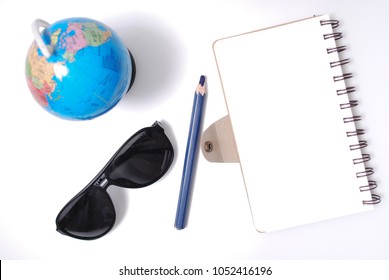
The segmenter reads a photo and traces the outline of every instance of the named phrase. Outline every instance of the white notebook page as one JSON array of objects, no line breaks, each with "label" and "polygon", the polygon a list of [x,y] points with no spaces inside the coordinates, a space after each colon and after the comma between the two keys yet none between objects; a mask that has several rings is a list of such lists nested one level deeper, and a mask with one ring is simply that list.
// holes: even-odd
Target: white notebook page
[{"label": "white notebook page", "polygon": [[349,145],[358,143],[358,137],[346,137],[346,131],[355,131],[355,123],[344,124],[343,118],[352,116],[351,108],[341,110],[339,104],[348,102],[347,95],[338,96],[336,90],[346,87],[344,81],[334,82],[333,76],[341,74],[341,67],[330,68],[329,62],[339,60],[337,52],[329,55],[325,49],[336,46],[334,39],[324,40],[323,34],[333,33],[331,25],[321,26],[320,20],[329,19],[327,15],[308,19],[267,29],[222,39],[215,42],[214,49],[216,60],[237,145],[243,175],[256,230],[263,232],[272,231],[373,209],[371,206],[363,205],[362,201],[371,199],[371,192],[360,192],[359,186],[368,185],[367,177],[357,178],[356,173],[364,170],[364,164],[354,164],[352,159],[361,157],[361,150],[351,151]]}]

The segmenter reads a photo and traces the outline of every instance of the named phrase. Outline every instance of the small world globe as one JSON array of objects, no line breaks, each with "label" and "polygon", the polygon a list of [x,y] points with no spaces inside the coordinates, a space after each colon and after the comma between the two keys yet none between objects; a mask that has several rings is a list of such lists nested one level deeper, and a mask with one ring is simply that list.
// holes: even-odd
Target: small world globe
[{"label": "small world globe", "polygon": [[135,63],[131,54],[119,37],[113,30],[104,24],[95,20],[87,18],[68,18],[49,24],[42,20],[36,20],[32,26],[35,39],[27,52],[25,73],[28,86],[35,100],[47,111],[60,118],[72,120],[85,120],[94,118],[105,113],[114,107],[122,98],[130,88],[134,80],[135,74]]}]

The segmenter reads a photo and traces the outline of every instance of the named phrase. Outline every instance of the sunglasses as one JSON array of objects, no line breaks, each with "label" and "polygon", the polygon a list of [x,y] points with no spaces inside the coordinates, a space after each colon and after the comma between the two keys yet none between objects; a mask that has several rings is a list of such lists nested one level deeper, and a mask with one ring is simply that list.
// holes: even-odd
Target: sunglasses
[{"label": "sunglasses", "polygon": [[87,186],[65,205],[56,218],[57,231],[68,236],[80,239],[88,240],[100,238],[109,232],[115,223],[116,215],[115,209],[112,200],[107,191],[107,188],[112,185],[127,188],[140,188],[148,186],[160,179],[168,170],[172,163],[174,156],[174,151],[172,145],[159,122],[155,122],[152,126],[141,129],[128,139],[119,149],[100,172]]}]

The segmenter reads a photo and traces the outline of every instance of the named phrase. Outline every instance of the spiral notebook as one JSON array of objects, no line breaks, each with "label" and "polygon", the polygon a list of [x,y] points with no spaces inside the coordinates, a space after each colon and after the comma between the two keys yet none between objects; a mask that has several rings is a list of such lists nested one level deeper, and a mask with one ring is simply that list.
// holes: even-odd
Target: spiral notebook
[{"label": "spiral notebook", "polygon": [[352,98],[356,89],[349,84],[352,74],[342,71],[349,59],[339,58],[347,48],[339,43],[343,34],[337,31],[339,22],[326,15],[310,18],[217,40],[213,47],[222,87],[224,93],[250,207],[256,229],[262,233],[296,226],[348,215],[373,209],[373,205],[380,202],[380,197],[370,191],[378,185],[371,178],[374,169],[369,166],[370,156],[366,152],[367,143],[363,138],[364,130],[357,127],[361,117],[353,113],[358,102]]}]

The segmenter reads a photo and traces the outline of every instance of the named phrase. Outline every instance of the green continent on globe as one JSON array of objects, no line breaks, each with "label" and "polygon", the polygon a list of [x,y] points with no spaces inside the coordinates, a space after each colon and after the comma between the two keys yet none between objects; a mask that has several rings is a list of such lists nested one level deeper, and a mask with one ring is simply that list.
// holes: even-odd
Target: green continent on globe
[{"label": "green continent on globe", "polygon": [[[108,41],[112,34],[109,30],[102,30],[96,23],[90,22],[76,23],[69,23],[65,31],[63,33],[61,29],[54,30],[50,37],[50,41],[51,45],[55,45],[55,52],[62,55],[64,61],[53,63],[49,63],[46,58],[38,53],[38,48],[36,43],[32,44],[28,52],[26,63],[26,73],[28,85],[38,103],[44,107],[48,107],[48,99],[53,100],[52,94],[56,88],[56,83],[53,79],[55,74],[60,80],[66,73],[66,62],[73,63],[75,60],[76,53],[86,47],[98,47]],[[56,98],[60,98],[59,94]]]}]

